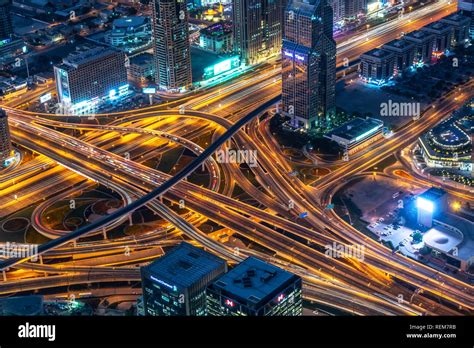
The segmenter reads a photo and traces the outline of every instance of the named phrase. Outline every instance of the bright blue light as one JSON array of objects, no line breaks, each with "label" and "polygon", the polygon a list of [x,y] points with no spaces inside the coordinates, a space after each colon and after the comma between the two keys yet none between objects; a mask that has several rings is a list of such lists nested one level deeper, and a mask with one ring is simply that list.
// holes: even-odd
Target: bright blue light
[{"label": "bright blue light", "polygon": [[117,90],[113,89],[109,92],[109,97],[112,98],[116,95],[116,91]]},{"label": "bright blue light", "polygon": [[416,201],[417,208],[424,210],[428,212],[433,212],[434,210],[434,206],[433,202],[421,197],[417,197],[417,203]]},{"label": "bright blue light", "polygon": [[359,140],[364,138],[373,133],[377,131],[381,126],[377,126],[372,129],[362,134],[355,138],[355,141],[359,141]]}]

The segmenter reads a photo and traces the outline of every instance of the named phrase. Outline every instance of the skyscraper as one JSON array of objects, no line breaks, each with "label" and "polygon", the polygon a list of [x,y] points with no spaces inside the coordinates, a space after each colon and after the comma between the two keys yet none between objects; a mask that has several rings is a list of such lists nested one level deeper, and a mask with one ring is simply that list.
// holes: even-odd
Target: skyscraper
[{"label": "skyscraper", "polygon": [[192,84],[192,77],[189,36],[188,27],[188,14],[185,0],[152,0],[153,14],[153,33],[154,57],[156,69],[155,78],[157,84],[163,89],[170,91],[184,91],[189,89]]},{"label": "skyscraper", "polygon": [[11,12],[11,0],[0,0],[0,40],[5,39],[11,37],[13,33],[13,29],[11,15],[10,10]]},{"label": "skyscraper", "polygon": [[302,316],[302,297],[301,293],[302,281],[300,277],[287,271],[253,257],[249,257],[234,268],[214,281],[207,287],[207,315],[212,316]]},{"label": "skyscraper", "polygon": [[285,0],[233,0],[233,24],[234,46],[235,51],[241,56],[242,62],[249,64],[254,64],[266,58],[277,54],[281,52],[282,29],[282,5]]},{"label": "skyscraper", "polygon": [[330,0],[330,4],[333,10],[333,18],[334,22],[337,22],[343,20],[345,15],[345,1],[343,0]]},{"label": "skyscraper", "polygon": [[474,40],[474,0],[459,0],[458,3],[458,8],[463,15],[470,18],[470,23],[469,36],[471,40]]},{"label": "skyscraper", "polygon": [[216,278],[227,271],[227,265],[224,260],[183,241],[180,245],[149,265],[141,268],[144,312],[146,316],[203,316],[206,312],[206,287]]},{"label": "skyscraper", "polygon": [[333,15],[331,7],[326,0],[290,0],[284,14],[284,34],[282,56],[282,96],[283,112],[292,118],[292,124],[296,127],[314,128],[319,126],[328,127],[335,115],[336,52],[336,44],[333,38]]},{"label": "skyscraper", "polygon": [[3,109],[0,109],[0,168],[6,165],[8,160],[12,159],[13,151],[11,142],[7,115]]}]

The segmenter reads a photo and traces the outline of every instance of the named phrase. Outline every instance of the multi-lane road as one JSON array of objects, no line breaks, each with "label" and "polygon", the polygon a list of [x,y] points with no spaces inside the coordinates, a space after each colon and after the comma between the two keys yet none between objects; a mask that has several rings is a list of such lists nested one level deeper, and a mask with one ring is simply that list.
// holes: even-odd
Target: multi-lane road
[{"label": "multi-lane road", "polygon": [[[425,314],[472,314],[474,300],[471,286],[389,250],[356,230],[326,208],[334,192],[343,182],[411,144],[418,136],[445,117],[471,95],[472,81],[465,85],[462,96],[454,99],[449,95],[425,113],[420,120],[396,133],[389,141],[374,144],[367,152],[347,163],[339,164],[310,187],[288,174],[293,169],[269,134],[267,121],[260,122],[260,117],[280,99],[280,67],[275,63],[260,66],[235,80],[170,103],[137,110],[97,115],[88,121],[69,115],[52,115],[25,111],[17,107],[44,93],[49,87],[4,103],[10,115],[10,125],[15,142],[41,155],[9,173],[0,183],[9,196],[24,188],[17,200],[21,201],[45,190],[44,184],[67,185],[70,179],[78,185],[77,191],[97,182],[121,194],[124,206],[101,219],[72,232],[51,230],[42,220],[43,212],[53,203],[74,193],[75,189],[53,194],[34,211],[34,228],[53,239],[38,248],[46,263],[36,264],[24,259],[3,260],[0,264],[5,270],[2,294],[45,288],[60,288],[66,285],[99,282],[123,282],[140,279],[136,267],[162,254],[162,247],[173,245],[182,234],[231,262],[238,262],[248,255],[255,255],[303,276],[305,283],[304,295],[308,299],[359,315],[382,314],[420,315]],[[355,59],[364,51],[384,43],[453,11],[453,4],[439,2],[411,14],[403,20],[394,21],[370,30],[366,34],[338,43],[339,58]],[[130,214],[143,205],[170,223],[168,227],[138,236],[85,242],[79,238],[91,233],[106,232],[129,218]],[[177,147],[185,148],[196,157],[173,175],[142,165],[143,161]],[[236,250],[209,237],[197,227],[208,219],[265,249],[248,247]],[[217,163],[212,155],[217,149],[258,150],[258,165],[247,170],[234,163]],[[365,260],[328,258],[323,251],[334,242],[344,245],[363,244],[366,248]],[[199,167],[210,177],[207,187],[185,180]],[[180,215],[163,203],[163,198],[172,202],[185,201],[188,214]],[[232,194],[236,186],[246,192],[257,204],[239,200]],[[60,261],[67,254],[80,255],[90,261],[73,263]],[[131,245],[134,251],[128,259],[118,253]],[[198,140],[210,136],[212,145],[198,145]],[[303,212],[309,212],[304,221],[296,219]],[[6,183],[16,181],[10,188]],[[5,207],[16,204],[4,202]],[[399,294],[406,300],[399,302]]]}]

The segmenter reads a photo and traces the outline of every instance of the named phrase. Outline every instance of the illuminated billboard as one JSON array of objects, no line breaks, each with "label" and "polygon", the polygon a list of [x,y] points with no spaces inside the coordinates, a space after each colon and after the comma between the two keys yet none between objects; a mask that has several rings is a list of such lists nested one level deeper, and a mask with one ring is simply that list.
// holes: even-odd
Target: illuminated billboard
[{"label": "illuminated billboard", "polygon": [[240,66],[240,59],[238,56],[234,56],[219,62],[214,65],[208,67],[204,69],[204,79],[208,79],[219,75],[230,70],[237,68]]},{"label": "illuminated billboard", "polygon": [[52,99],[52,95],[51,93],[47,93],[47,94],[40,96],[40,103],[45,103],[51,100]]},{"label": "illuminated billboard", "polygon": [[156,88],[152,87],[144,87],[142,90],[143,93],[146,94],[156,94]]}]

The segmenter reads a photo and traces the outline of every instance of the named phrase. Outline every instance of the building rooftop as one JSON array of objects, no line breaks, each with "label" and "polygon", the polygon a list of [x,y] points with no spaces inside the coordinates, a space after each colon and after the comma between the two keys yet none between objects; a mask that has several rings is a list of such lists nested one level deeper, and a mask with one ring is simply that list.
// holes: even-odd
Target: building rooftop
[{"label": "building rooftop", "polygon": [[432,37],[433,34],[430,33],[425,31],[419,30],[415,30],[404,35],[403,39],[408,39],[424,40]]},{"label": "building rooftop", "polygon": [[452,27],[448,24],[440,21],[436,21],[428,24],[421,28],[422,31],[425,30],[436,32],[441,32],[448,31],[452,30]]},{"label": "building rooftop", "polygon": [[335,136],[344,139],[348,141],[357,141],[374,132],[383,126],[383,122],[377,119],[371,118],[356,118],[347,122],[341,126],[334,129],[325,136],[331,138]]},{"label": "building rooftop", "polygon": [[125,29],[131,27],[138,27],[147,24],[149,21],[149,17],[141,16],[135,16],[131,17],[128,17],[115,19],[113,22],[113,27],[116,29],[122,28]]},{"label": "building rooftop", "polygon": [[442,189],[435,187],[431,187],[431,188],[419,195],[419,197],[421,197],[430,201],[436,201],[448,193]]},{"label": "building rooftop", "polygon": [[287,8],[298,12],[299,15],[308,16],[312,16],[315,12],[316,9],[320,2],[319,0],[295,0],[288,2]]},{"label": "building rooftop", "polygon": [[147,64],[153,61],[153,54],[144,52],[146,53],[137,55],[131,58],[130,59],[130,64],[139,65]]},{"label": "building rooftop", "polygon": [[438,145],[442,146],[451,147],[464,146],[470,143],[470,136],[462,130],[457,126],[454,119],[448,120],[438,125],[434,128],[428,133],[432,140]]},{"label": "building rooftop", "polygon": [[164,283],[169,286],[176,286],[182,288],[186,288],[191,286],[207,274],[227,263],[224,260],[218,257],[183,241],[180,245],[173,249],[164,256],[156,260],[144,268],[153,276]]},{"label": "building rooftop", "polygon": [[213,288],[222,290],[226,294],[244,303],[250,303],[257,305],[267,302],[272,297],[277,295],[276,293],[282,286],[290,283],[298,279],[298,276],[280,268],[253,257],[249,257],[227,273],[223,275],[211,284]]},{"label": "building rooftop", "polygon": [[0,315],[5,316],[24,316],[41,315],[43,310],[43,297],[39,295],[30,295],[28,296],[20,296],[16,297],[0,298]]},{"label": "building rooftop", "polygon": [[393,53],[379,48],[375,48],[362,54],[362,56],[366,56],[378,58],[380,59],[393,55]]},{"label": "building rooftop", "polygon": [[71,67],[76,68],[81,65],[85,64],[103,57],[117,53],[117,51],[110,48],[100,47],[96,47],[83,50],[73,52],[66,57],[63,61],[62,67]]},{"label": "building rooftop", "polygon": [[228,22],[218,22],[220,23],[213,24],[201,30],[200,33],[206,36],[215,36],[217,37],[232,33],[232,24]]},{"label": "building rooftop", "polygon": [[442,251],[448,253],[454,248],[461,244],[463,239],[463,235],[452,230],[443,227],[440,225],[432,228],[423,235],[423,241],[430,246]]},{"label": "building rooftop", "polygon": [[470,18],[463,15],[459,13],[456,12],[454,13],[442,18],[440,21],[441,22],[452,24],[454,23],[459,24],[469,23],[470,22]]},{"label": "building rooftop", "polygon": [[409,48],[413,46],[413,44],[402,39],[395,39],[383,45],[382,48],[384,49],[388,48],[389,49],[394,48],[400,50],[407,48]]}]

